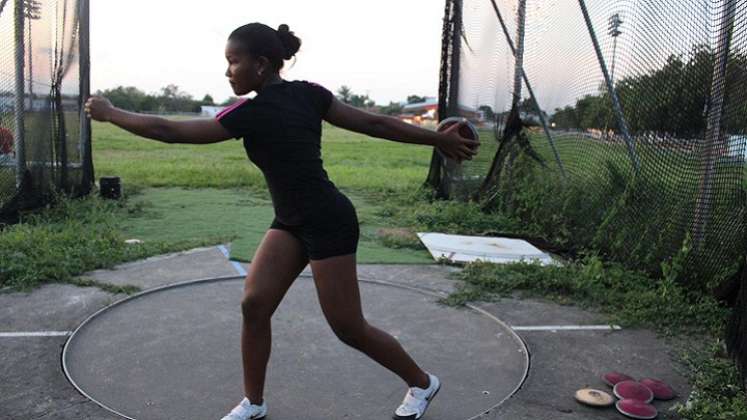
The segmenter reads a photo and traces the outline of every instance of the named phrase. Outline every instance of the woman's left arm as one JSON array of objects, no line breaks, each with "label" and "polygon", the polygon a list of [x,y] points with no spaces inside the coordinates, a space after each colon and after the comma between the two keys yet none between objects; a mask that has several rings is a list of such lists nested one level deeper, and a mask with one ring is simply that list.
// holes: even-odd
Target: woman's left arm
[{"label": "woman's left arm", "polygon": [[477,153],[478,141],[459,136],[458,129],[461,124],[454,124],[442,132],[433,131],[415,126],[390,116],[372,113],[353,107],[333,98],[332,102],[324,119],[334,125],[349,130],[375,137],[406,143],[419,144],[435,146],[448,157],[458,160],[471,159],[473,155]]}]

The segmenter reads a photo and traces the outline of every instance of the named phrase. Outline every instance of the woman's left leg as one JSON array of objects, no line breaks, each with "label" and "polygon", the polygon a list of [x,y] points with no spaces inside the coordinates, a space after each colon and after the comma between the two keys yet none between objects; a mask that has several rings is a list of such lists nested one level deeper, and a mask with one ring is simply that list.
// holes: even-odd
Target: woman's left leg
[{"label": "woman's left leg", "polygon": [[362,313],[356,266],[356,253],[310,261],[313,276],[322,310],[333,331],[341,341],[367,355],[402,378],[411,387],[427,388],[429,383],[428,375],[417,365],[396,339],[389,334],[367,323]]}]

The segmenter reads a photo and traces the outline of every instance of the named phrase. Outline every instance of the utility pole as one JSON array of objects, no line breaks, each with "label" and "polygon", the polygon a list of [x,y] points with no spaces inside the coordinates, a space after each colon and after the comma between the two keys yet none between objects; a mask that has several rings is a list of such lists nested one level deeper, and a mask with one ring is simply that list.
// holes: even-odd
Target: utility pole
[{"label": "utility pole", "polygon": [[517,12],[517,30],[516,39],[515,62],[514,84],[513,91],[513,106],[518,107],[521,101],[523,67],[523,61],[525,38],[526,6],[526,0],[519,0]]},{"label": "utility pole", "polygon": [[621,19],[619,13],[616,13],[609,17],[609,28],[608,33],[613,39],[613,52],[611,68],[611,80],[614,87],[615,79],[614,77],[615,73],[616,53],[617,41],[617,37],[622,34],[619,28],[624,23]]}]

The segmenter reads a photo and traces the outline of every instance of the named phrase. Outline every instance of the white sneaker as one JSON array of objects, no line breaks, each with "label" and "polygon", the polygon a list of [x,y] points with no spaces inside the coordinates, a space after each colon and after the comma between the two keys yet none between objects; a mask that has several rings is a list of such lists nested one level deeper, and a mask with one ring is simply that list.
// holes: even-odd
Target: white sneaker
[{"label": "white sneaker", "polygon": [[393,419],[398,420],[416,420],[422,418],[431,401],[439,391],[441,385],[439,380],[436,376],[426,372],[428,374],[430,381],[428,388],[424,389],[416,387],[410,387],[401,405],[394,412]]},{"label": "white sneaker", "polygon": [[254,420],[263,419],[267,413],[267,407],[265,398],[261,405],[252,404],[245,396],[244,399],[235,407],[234,407],[230,413],[220,420]]}]

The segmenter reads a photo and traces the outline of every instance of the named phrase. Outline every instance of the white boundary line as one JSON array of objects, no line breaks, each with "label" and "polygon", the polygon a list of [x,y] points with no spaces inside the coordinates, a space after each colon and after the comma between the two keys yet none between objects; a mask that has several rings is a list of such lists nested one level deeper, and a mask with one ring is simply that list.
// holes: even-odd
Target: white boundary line
[{"label": "white boundary line", "polygon": [[542,325],[538,326],[512,326],[511,328],[516,331],[601,331],[621,330],[623,328],[618,325],[559,325],[555,326],[549,325]]},{"label": "white boundary line", "polygon": [[37,337],[48,337],[67,336],[71,334],[71,331],[39,331],[37,332],[0,332],[0,338],[14,338]]},{"label": "white boundary line", "polygon": [[232,261],[229,259],[230,255],[228,249],[223,245],[222,245],[217,246],[217,247],[229,261],[234,267],[239,275],[244,276],[248,275],[247,274],[247,273],[239,263],[235,261]]}]

